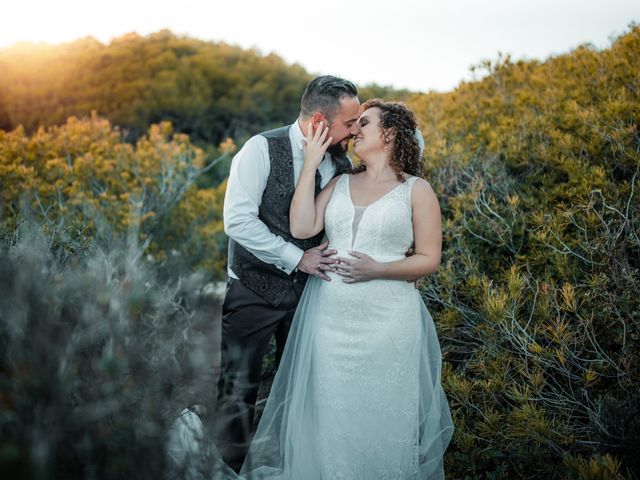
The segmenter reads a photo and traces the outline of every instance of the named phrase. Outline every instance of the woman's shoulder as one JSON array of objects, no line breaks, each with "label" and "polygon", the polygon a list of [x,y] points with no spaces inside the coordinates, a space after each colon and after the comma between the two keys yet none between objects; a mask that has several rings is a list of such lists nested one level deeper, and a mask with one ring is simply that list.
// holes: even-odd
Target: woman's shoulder
[{"label": "woman's shoulder", "polygon": [[427,180],[422,177],[405,174],[405,179],[406,183],[415,189],[426,191],[434,192],[430,184]]},{"label": "woman's shoulder", "polygon": [[436,195],[430,183],[424,178],[410,175],[406,175],[405,180],[409,185],[412,191],[412,202],[416,202],[422,204],[427,201],[437,201]]}]

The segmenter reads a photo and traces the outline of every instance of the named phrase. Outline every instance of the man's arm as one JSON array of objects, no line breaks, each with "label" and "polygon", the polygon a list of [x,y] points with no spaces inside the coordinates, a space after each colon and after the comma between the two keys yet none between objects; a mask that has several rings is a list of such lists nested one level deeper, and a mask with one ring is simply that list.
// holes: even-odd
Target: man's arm
[{"label": "man's arm", "polygon": [[281,237],[270,232],[267,226],[258,218],[259,208],[270,171],[267,141],[264,137],[257,135],[248,140],[242,148],[233,158],[225,194],[223,212],[224,231],[231,238],[237,242],[262,261],[273,265],[288,274],[295,269],[304,254],[303,250],[286,241]]}]

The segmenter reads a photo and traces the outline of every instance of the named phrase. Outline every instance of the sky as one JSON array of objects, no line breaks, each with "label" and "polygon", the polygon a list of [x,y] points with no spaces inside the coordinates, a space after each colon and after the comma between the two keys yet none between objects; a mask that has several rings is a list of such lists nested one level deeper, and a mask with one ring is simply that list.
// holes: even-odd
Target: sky
[{"label": "sky", "polygon": [[488,59],[495,60],[499,53],[511,55],[513,59],[540,59],[567,52],[581,44],[590,43],[599,48],[606,48],[614,37],[628,31],[630,22],[640,23],[640,0],[314,0],[274,0],[270,1],[228,0],[221,2],[210,0],[14,0],[0,7],[0,49],[21,41],[43,42],[57,44],[90,35],[105,43],[130,31],[145,35],[167,27],[177,34],[253,48],[264,54],[276,53],[290,63],[299,63],[313,74],[333,74],[347,78],[361,85],[373,83],[418,91],[450,91],[462,80],[472,80],[470,67]]}]

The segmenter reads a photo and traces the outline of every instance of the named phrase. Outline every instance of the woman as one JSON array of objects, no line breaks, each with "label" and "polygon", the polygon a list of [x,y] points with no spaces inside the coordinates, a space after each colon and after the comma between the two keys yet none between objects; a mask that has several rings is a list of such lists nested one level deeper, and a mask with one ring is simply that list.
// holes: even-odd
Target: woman
[{"label": "woman", "polygon": [[[241,475],[252,477],[307,479],[404,479],[443,478],[442,456],[454,431],[445,395],[440,384],[441,356],[433,321],[412,281],[438,269],[441,247],[440,209],[429,183],[420,178],[420,156],[414,115],[402,104],[373,100],[363,104],[358,133],[354,139],[354,153],[363,161],[350,175],[336,176],[314,200],[314,174],[331,140],[323,128],[308,133],[303,171],[297,184],[290,211],[291,234],[299,238],[310,237],[325,229],[331,248],[338,250],[339,265],[327,272],[330,282],[311,277],[300,301],[284,355]],[[404,254],[415,243],[414,254],[408,257]]]},{"label": "woman", "polygon": [[[412,281],[437,270],[440,261],[441,241],[440,212],[437,199],[428,183],[420,177],[420,157],[414,114],[402,104],[373,100],[363,104],[353,151],[363,162],[350,173],[334,178],[314,200],[315,172],[331,140],[325,127],[307,133],[304,163],[290,209],[291,234],[300,238],[312,237],[324,229],[340,261],[326,272],[330,281],[312,277],[308,281],[298,306],[280,365],[259,424],[239,477],[249,479],[444,479],[443,456],[454,430],[444,391],[440,384],[441,360],[440,349],[433,321]],[[213,478],[234,477],[229,469]],[[405,256],[413,244],[414,255]]]}]

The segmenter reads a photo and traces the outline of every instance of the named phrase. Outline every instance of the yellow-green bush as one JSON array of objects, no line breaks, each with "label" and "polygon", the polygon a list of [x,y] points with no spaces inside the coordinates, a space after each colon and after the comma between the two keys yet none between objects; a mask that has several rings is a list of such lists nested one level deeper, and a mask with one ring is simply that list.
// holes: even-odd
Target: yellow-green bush
[{"label": "yellow-green bush", "polygon": [[486,76],[478,81],[463,83],[451,93],[414,96],[410,103],[418,114],[426,144],[427,177],[438,191],[443,207],[444,246],[442,266],[435,277],[424,282],[423,289],[439,329],[445,364],[443,378],[457,428],[445,462],[451,478],[619,478],[640,473],[636,449],[640,442],[640,297],[640,133],[640,27],[633,26],[603,52],[587,45],[546,61],[511,61],[508,57],[485,63]]},{"label": "yellow-green bush", "polygon": [[[462,84],[451,93],[415,95],[409,105],[417,112],[426,143],[427,177],[438,193],[443,211],[444,248],[441,269],[421,287],[438,327],[444,360],[443,379],[457,429],[445,458],[448,478],[619,478],[640,476],[636,449],[640,442],[640,295],[640,133],[640,28],[634,26],[604,51],[587,45],[545,61],[512,61],[507,57],[479,66],[484,78]],[[122,142],[120,131],[102,118],[70,119],[63,125],[28,133],[22,128],[0,133],[0,190],[5,244],[19,236],[24,212],[30,211],[50,232],[49,244],[63,261],[75,260],[84,250],[134,233],[145,243],[149,258],[173,272],[194,267],[222,275],[226,242],[220,220],[224,183],[212,188],[198,176],[205,160],[233,147],[228,145],[206,155],[167,123],[155,124],[133,145]],[[24,114],[32,128],[44,117],[49,125],[66,118],[72,108],[94,106],[96,97],[116,108],[111,114],[140,129],[151,117],[135,117],[134,112],[152,112],[158,119],[193,111],[189,102],[181,106],[176,97],[200,87],[186,84],[175,68],[190,65],[192,74],[205,64],[202,82],[211,82],[219,96],[191,118],[202,128],[224,126],[238,104],[247,116],[233,117],[241,127],[275,117],[253,111],[255,103],[269,98],[264,86],[246,96],[239,84],[232,95],[233,78],[218,73],[212,60],[198,55],[199,44],[160,32],[146,42],[136,36],[120,39],[108,48],[90,41],[68,46],[71,57],[85,47],[114,81],[114,92],[103,91],[100,82],[72,97],[65,85],[40,83],[41,91],[22,90],[18,81],[11,85],[11,104],[6,85],[0,84],[0,128]],[[127,106],[141,86],[138,71],[110,56],[116,54],[149,56],[147,50],[169,50],[148,67],[155,72],[151,97]],[[228,48],[225,59],[259,71],[275,59],[245,64],[236,49]],[[25,79],[34,74],[37,64],[33,58],[20,67]],[[18,254],[6,271],[18,276],[21,260]],[[186,122],[179,130],[197,128]],[[51,63],[49,73],[63,66]]]},{"label": "yellow-green bush", "polygon": [[[94,114],[90,119],[69,118],[66,125],[40,129],[32,135],[26,135],[22,127],[7,133],[0,131],[0,191],[7,232],[14,228],[21,212],[26,206],[46,224],[57,225],[62,222],[68,226],[67,235],[77,226],[75,233],[61,245],[69,245],[84,238],[84,243],[99,240],[108,244],[114,238],[121,238],[132,232],[148,245],[147,252],[157,261],[187,269],[202,268],[214,275],[222,274],[225,238],[222,226],[221,213],[225,184],[199,190],[193,182],[204,169],[202,150],[192,145],[187,135],[174,133],[167,121],[150,127],[147,134],[138,139],[135,145],[122,142],[119,129]],[[225,156],[233,150],[233,143],[226,142],[223,147]]]},{"label": "yellow-green bush", "polygon": [[[127,141],[135,141],[151,124],[169,120],[177,132],[188,134],[193,142],[204,148],[208,144],[216,145],[229,136],[241,140],[261,131],[292,122],[298,114],[301,94],[312,75],[298,64],[289,65],[281,57],[218,42],[206,41],[174,34],[167,29],[144,36],[133,33],[124,35],[104,44],[90,37],[59,45],[20,44],[0,50],[0,130],[10,131],[22,125],[29,134],[41,126],[61,125],[71,116],[88,116],[94,109],[102,117],[121,127]],[[409,92],[373,84],[362,87],[361,98],[365,99],[374,96],[403,96]]]}]

